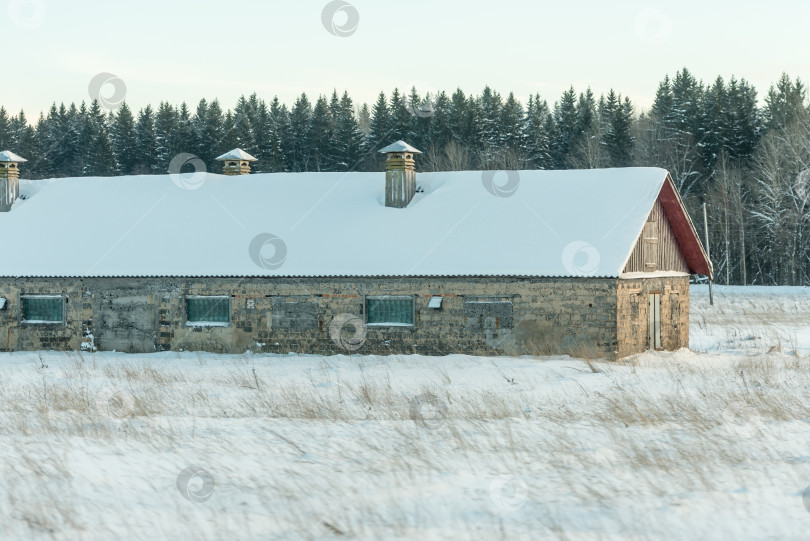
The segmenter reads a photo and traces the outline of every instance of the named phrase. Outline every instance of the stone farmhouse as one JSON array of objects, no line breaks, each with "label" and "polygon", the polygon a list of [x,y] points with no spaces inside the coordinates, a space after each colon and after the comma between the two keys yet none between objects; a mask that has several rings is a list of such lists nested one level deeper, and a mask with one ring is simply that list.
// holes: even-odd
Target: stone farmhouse
[{"label": "stone farmhouse", "polygon": [[689,281],[692,274],[711,275],[711,265],[668,172],[655,168],[554,171],[479,171],[415,173],[419,151],[400,141],[380,151],[388,155],[385,173],[323,173],[247,174],[255,158],[237,148],[222,156],[224,176],[201,171],[155,176],[19,181],[19,168],[26,160],[6,150],[0,159],[0,351],[52,349],[139,352],[194,350],[225,352],[420,354],[567,354],[615,359],[654,348],[672,350],[689,346]]}]

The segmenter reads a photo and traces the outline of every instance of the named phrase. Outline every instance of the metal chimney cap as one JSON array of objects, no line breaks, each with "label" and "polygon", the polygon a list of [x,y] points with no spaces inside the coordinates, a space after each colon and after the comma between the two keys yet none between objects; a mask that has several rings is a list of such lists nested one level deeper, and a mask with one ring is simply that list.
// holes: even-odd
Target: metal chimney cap
[{"label": "metal chimney cap", "polygon": [[387,153],[408,152],[416,154],[421,154],[422,152],[401,140],[400,140],[380,150],[379,153]]}]

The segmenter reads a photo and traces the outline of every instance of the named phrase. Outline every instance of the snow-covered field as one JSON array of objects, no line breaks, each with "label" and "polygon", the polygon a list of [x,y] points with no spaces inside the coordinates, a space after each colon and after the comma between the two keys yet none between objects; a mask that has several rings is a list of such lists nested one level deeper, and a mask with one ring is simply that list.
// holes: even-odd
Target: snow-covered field
[{"label": "snow-covered field", "polygon": [[802,498],[810,477],[810,290],[797,288],[717,288],[716,307],[710,308],[702,286],[693,290],[692,352],[649,353],[614,363],[593,363],[572,359],[391,356],[298,356],[194,354],[36,353],[0,354],[0,539],[507,539],[808,539],[810,517]]}]

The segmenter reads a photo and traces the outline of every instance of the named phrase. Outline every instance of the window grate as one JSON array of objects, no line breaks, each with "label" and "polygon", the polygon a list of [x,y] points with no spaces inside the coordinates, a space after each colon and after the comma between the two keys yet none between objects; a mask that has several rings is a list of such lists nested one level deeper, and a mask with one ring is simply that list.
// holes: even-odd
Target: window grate
[{"label": "window grate", "polygon": [[64,321],[63,306],[63,299],[60,297],[25,297],[22,299],[23,317],[23,321],[34,322],[53,322],[58,323]]},{"label": "window grate", "polygon": [[187,321],[190,323],[230,323],[230,298],[187,298]]},{"label": "window grate", "polygon": [[367,304],[368,324],[383,324],[406,325],[413,325],[414,321],[414,303],[412,298],[402,299],[387,299],[367,298]]}]

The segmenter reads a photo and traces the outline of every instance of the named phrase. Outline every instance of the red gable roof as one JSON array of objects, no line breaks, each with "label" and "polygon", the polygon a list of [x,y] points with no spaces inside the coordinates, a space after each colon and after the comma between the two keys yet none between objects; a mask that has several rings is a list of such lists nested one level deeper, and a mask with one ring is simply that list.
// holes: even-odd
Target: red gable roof
[{"label": "red gable roof", "polygon": [[668,219],[673,229],[681,251],[689,267],[691,273],[712,276],[711,264],[692,222],[669,174],[662,187],[659,197]]}]

